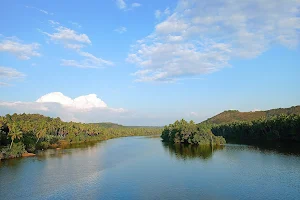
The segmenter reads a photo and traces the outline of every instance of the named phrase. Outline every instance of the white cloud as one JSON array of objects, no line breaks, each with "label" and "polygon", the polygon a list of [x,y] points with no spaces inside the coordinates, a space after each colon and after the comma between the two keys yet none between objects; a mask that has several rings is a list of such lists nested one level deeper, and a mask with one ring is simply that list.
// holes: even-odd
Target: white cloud
[{"label": "white cloud", "polygon": [[119,27],[113,31],[120,33],[121,34],[127,32],[127,28],[122,26],[120,27]]},{"label": "white cloud", "polygon": [[98,66],[107,65],[112,65],[114,64],[110,61],[107,61],[97,57],[90,53],[86,52],[80,52],[80,56],[81,55],[85,57],[92,63]]},{"label": "white cloud", "polygon": [[116,3],[119,9],[123,10],[126,9],[127,6],[124,0],[116,0]]},{"label": "white cloud", "polygon": [[60,23],[56,21],[52,20],[48,20],[49,23],[56,26],[57,25],[61,24]]},{"label": "white cloud", "polygon": [[30,6],[26,6],[24,7],[34,9],[44,14],[49,15],[53,15],[53,13],[47,11],[36,7]]},{"label": "white cloud", "polygon": [[8,113],[38,113],[43,114],[47,116],[57,117],[61,117],[62,120],[67,121],[92,122],[104,122],[102,121],[119,122],[117,123],[126,122],[127,118],[132,118],[132,113],[122,108],[112,108],[108,107],[106,103],[99,98],[98,98],[96,94],[91,94],[83,96],[78,97],[73,99],[59,92],[54,92],[45,95],[36,100],[36,102],[0,102],[0,115],[4,115]]},{"label": "white cloud", "polygon": [[37,43],[26,44],[22,43],[19,39],[15,38],[6,38],[0,42],[0,52],[8,52],[18,57],[19,59],[26,60],[30,59],[32,57],[36,56],[40,56],[40,53],[37,52],[37,48],[38,49],[40,45]]},{"label": "white cloud", "polygon": [[198,116],[198,113],[196,112],[190,112],[190,114],[188,115],[193,116]]},{"label": "white cloud", "polygon": [[114,65],[114,63],[110,61],[105,60],[101,58],[99,58],[90,53],[86,52],[78,51],[79,55],[80,55],[86,58],[80,61],[72,60],[61,59],[61,65],[64,66],[69,66],[81,68],[99,68],[105,66],[110,66]]},{"label": "white cloud", "polygon": [[158,19],[163,17],[169,15],[165,20],[155,26],[154,32],[136,43],[128,56],[127,61],[137,65],[140,69],[137,71],[144,70],[148,73],[136,73],[137,80],[142,81],[156,81],[173,82],[182,77],[193,76],[217,71],[225,67],[230,66],[229,61],[234,58],[254,58],[266,51],[274,45],[278,44],[291,48],[298,47],[300,38],[299,35],[300,23],[299,8],[300,4],[300,0],[279,0],[275,2],[272,0],[246,0],[242,1],[238,0],[225,1],[221,0],[204,1],[188,0],[179,0],[177,7],[172,13],[168,8],[164,11],[155,10],[155,15]]},{"label": "white cloud", "polygon": [[54,29],[57,31],[51,34],[46,32],[42,32],[51,38],[51,40],[65,42],[63,43],[70,42],[76,42],[86,44],[91,44],[91,42],[89,38],[86,34],[80,34],[73,30],[62,26],[60,26]]},{"label": "white cloud", "polygon": [[96,94],[91,94],[84,96],[80,96],[74,99],[71,99],[71,98],[64,95],[60,92],[53,92],[43,96],[36,100],[36,102],[43,103],[58,103],[64,106],[76,109],[81,109],[88,110],[94,108],[107,108],[107,106],[105,102],[98,98]]},{"label": "white cloud", "polygon": [[[8,86],[9,84],[5,82],[11,81],[13,79],[20,79],[24,77],[25,76],[24,74],[20,72],[15,69],[7,67],[0,66],[0,85],[4,86]],[[1,81],[6,81],[4,82]]]}]

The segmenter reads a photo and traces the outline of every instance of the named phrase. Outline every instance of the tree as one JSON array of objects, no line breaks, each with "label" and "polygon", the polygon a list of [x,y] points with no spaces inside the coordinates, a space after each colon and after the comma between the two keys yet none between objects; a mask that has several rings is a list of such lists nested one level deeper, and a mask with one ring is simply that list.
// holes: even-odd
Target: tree
[{"label": "tree", "polygon": [[36,144],[38,143],[39,139],[44,138],[45,137],[47,132],[46,128],[42,128],[44,129],[39,130],[36,134],[37,139]]},{"label": "tree", "polygon": [[10,150],[15,139],[19,139],[23,137],[23,134],[19,128],[14,124],[12,124],[9,128],[9,132],[8,136],[12,137],[11,138],[11,139]]}]

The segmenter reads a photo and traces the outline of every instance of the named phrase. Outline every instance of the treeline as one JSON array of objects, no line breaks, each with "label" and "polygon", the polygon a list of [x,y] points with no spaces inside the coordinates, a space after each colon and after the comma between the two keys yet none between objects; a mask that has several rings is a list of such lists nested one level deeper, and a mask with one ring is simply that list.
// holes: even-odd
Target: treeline
[{"label": "treeline", "polygon": [[64,144],[70,144],[105,140],[118,137],[126,136],[157,135],[161,133],[162,129],[160,128],[139,127],[131,128],[124,126],[113,126],[109,127],[102,124],[94,124],[70,122],[64,122],[59,118],[52,118],[37,114],[14,114],[0,117],[0,158],[9,158],[18,157],[27,152],[34,152],[41,149],[54,148]]},{"label": "treeline", "polygon": [[178,120],[174,123],[164,127],[161,137],[165,142],[174,143],[198,144],[201,145],[211,145],[209,144],[218,145],[225,144],[226,142],[224,138],[220,136],[217,136],[213,135],[209,128],[209,127],[202,126],[198,126],[192,121],[188,122],[183,119],[179,122]]},{"label": "treeline", "polygon": [[225,111],[213,117],[212,117],[201,123],[218,124],[228,123],[239,122],[249,121],[249,122],[263,118],[268,119],[282,114],[287,115],[294,115],[292,114],[300,115],[300,106],[292,106],[294,107],[286,108],[281,108],[268,110],[264,111],[246,112],[241,112],[237,110],[231,110]]},{"label": "treeline", "polygon": [[281,114],[283,115],[275,116],[267,119],[263,119],[256,120],[249,122],[238,122],[222,124],[213,126],[211,130],[213,134],[224,137],[227,139],[232,139],[238,141],[242,141],[240,142],[247,141],[248,143],[252,140],[261,141],[295,141],[300,142],[300,115],[294,115],[296,114],[289,115],[285,115]]}]

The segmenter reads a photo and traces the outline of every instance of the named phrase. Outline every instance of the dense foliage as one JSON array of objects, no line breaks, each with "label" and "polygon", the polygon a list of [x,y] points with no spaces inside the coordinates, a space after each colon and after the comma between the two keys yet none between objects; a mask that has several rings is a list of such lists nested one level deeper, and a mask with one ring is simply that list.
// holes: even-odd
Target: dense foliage
[{"label": "dense foliage", "polygon": [[161,129],[153,127],[128,127],[110,123],[87,124],[71,122],[64,122],[59,119],[61,118],[52,118],[37,114],[13,114],[0,117],[0,158],[7,158],[18,157],[25,152],[34,152],[39,149],[46,149],[52,147],[57,147],[66,144],[70,144],[105,140],[118,137],[127,136],[150,135],[157,135],[161,133]]},{"label": "dense foliage", "polygon": [[240,112],[236,110],[233,110],[225,111],[213,117],[208,119],[205,121],[201,123],[216,124],[228,123],[239,122],[243,122],[247,121],[249,122],[263,118],[268,119],[282,114],[287,115],[291,115],[296,114],[300,115],[300,106],[292,106],[294,107],[286,108],[281,108],[264,111],[248,112]]},{"label": "dense foliage", "polygon": [[255,120],[251,122],[246,121],[242,122],[226,123],[214,126],[212,129],[213,134],[224,137],[227,139],[233,139],[241,141],[250,140],[256,140],[265,141],[270,140],[275,141],[295,141],[300,142],[300,115],[296,115],[292,114],[293,115],[282,115],[271,117],[273,118]]},{"label": "dense foliage", "polygon": [[224,144],[226,143],[224,138],[222,137],[218,137],[212,134],[210,130],[210,129],[207,128],[202,126],[198,126],[192,121],[188,122],[182,119],[181,121],[177,121],[174,123],[164,127],[161,137],[165,142],[174,143],[185,143],[189,144],[210,145],[210,144],[217,145]]}]

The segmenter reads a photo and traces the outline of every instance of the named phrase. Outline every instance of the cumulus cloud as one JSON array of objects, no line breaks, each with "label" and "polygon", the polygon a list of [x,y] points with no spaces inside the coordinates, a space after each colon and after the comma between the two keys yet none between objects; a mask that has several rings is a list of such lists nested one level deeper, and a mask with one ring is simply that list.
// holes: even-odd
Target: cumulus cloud
[{"label": "cumulus cloud", "polygon": [[127,30],[127,28],[122,26],[119,27],[113,31],[120,33],[121,34],[126,32]]},{"label": "cumulus cloud", "polygon": [[[15,69],[7,67],[0,66],[0,85],[3,86],[9,86],[9,84],[7,83],[6,82],[8,82],[12,80],[14,79],[14,80],[23,78],[25,76],[24,74],[20,72]],[[4,80],[5,82],[3,82]]]},{"label": "cumulus cloud", "polygon": [[94,108],[107,108],[107,106],[105,102],[98,98],[96,94],[91,94],[84,96],[80,96],[74,99],[71,99],[71,98],[64,95],[60,92],[53,92],[43,96],[36,100],[36,102],[43,103],[58,103],[64,106],[76,109],[81,109],[88,110]]},{"label": "cumulus cloud", "polygon": [[147,73],[136,73],[138,81],[156,81],[173,82],[182,77],[195,76],[214,72],[228,66],[231,59],[236,58],[249,59],[254,58],[266,51],[274,45],[282,45],[289,48],[293,48],[299,45],[299,35],[300,21],[299,12],[300,0],[279,0],[275,2],[271,0],[259,1],[261,0],[247,0],[243,1],[237,0],[226,1],[220,0],[205,1],[189,0],[179,0],[177,7],[172,13],[169,9],[162,11],[157,10],[154,15],[158,18],[168,15],[163,21],[156,25],[154,31],[148,36],[136,42],[128,56],[127,61],[137,65],[143,72],[147,71]]},{"label": "cumulus cloud", "polygon": [[122,108],[112,108],[108,107],[106,103],[99,98],[98,98],[96,94],[91,94],[83,96],[78,97],[73,99],[59,92],[54,92],[45,95],[37,99],[36,102],[0,102],[0,115],[4,115],[8,113],[38,113],[43,114],[47,116],[57,117],[61,117],[65,121],[92,122],[101,122],[105,121],[118,122],[122,122],[122,118],[130,117],[132,113]]},{"label": "cumulus cloud", "polygon": [[40,52],[39,54],[37,51],[40,45],[37,43],[35,43],[25,44],[17,38],[15,37],[9,37],[11,38],[6,38],[1,41],[0,44],[0,52],[7,52],[12,54],[18,57],[19,59],[26,60],[30,59],[31,57],[40,56]]}]

